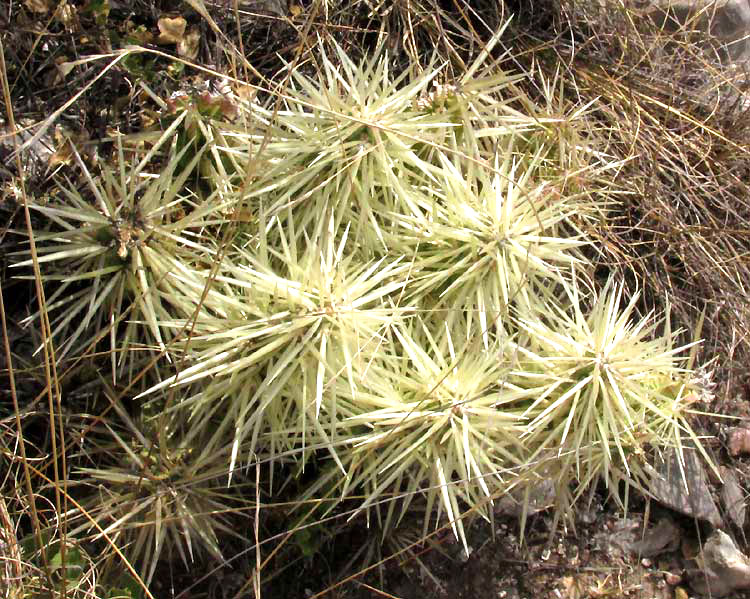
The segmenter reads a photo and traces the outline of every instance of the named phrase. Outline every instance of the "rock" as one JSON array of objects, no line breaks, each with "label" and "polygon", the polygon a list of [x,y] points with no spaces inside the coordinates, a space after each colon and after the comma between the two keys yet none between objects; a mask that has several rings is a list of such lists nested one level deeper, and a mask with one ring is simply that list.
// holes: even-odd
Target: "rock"
[{"label": "rock", "polygon": [[593,548],[609,556],[610,559],[615,560],[624,559],[626,555],[635,551],[633,548],[640,538],[640,532],[642,529],[642,523],[638,520],[629,518],[625,518],[609,523],[606,527],[595,534],[593,540]]},{"label": "rock", "polygon": [[651,0],[651,6],[648,12],[651,19],[664,29],[670,31],[675,31],[679,29],[698,30],[711,34],[721,43],[726,50],[728,60],[736,62],[750,60],[750,44],[746,38],[750,32],[750,0]]},{"label": "rock", "polygon": [[668,552],[674,551],[680,546],[681,532],[675,523],[669,518],[661,518],[655,526],[649,529],[643,534],[643,538],[631,544],[630,550],[644,558],[650,558]]},{"label": "rock", "polygon": [[696,451],[683,449],[685,481],[683,477],[679,462],[679,456],[676,450],[670,450],[664,455],[657,456],[652,474],[651,486],[648,490],[656,500],[668,507],[688,516],[703,520],[717,527],[722,524],[722,519],[711,495],[701,461]]},{"label": "rock", "polygon": [[717,529],[707,541],[703,549],[702,558],[698,560],[700,569],[691,572],[691,585],[696,592],[714,597],[724,597],[737,590],[750,588],[750,559],[739,551],[731,537],[722,531]]},{"label": "rock", "polygon": [[546,510],[553,506],[555,502],[555,488],[553,480],[546,480],[531,487],[528,491],[528,497],[525,496],[524,489],[516,489],[502,496],[495,504],[495,514],[499,516],[521,517],[524,510],[524,502],[528,501],[526,508],[526,512],[527,516]]},{"label": "rock", "polygon": [[721,494],[721,499],[726,512],[734,524],[739,528],[743,528],[746,517],[746,510],[745,497],[742,489],[733,470],[726,467],[721,467],[721,475],[724,482]]},{"label": "rock", "polygon": [[727,446],[729,454],[733,457],[736,457],[745,454],[750,454],[750,429],[742,427],[733,427],[728,432],[728,441]]}]

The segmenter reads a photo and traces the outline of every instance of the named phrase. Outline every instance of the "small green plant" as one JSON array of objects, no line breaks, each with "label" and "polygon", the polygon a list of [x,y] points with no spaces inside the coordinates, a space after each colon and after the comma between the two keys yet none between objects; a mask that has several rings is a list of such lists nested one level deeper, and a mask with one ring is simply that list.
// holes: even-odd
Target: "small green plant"
[{"label": "small green plant", "polygon": [[22,572],[16,591],[21,596],[40,597],[46,594],[62,593],[64,587],[67,595],[75,598],[86,597],[96,593],[98,582],[98,567],[79,540],[67,535],[64,550],[59,535],[61,531],[50,527],[43,530],[41,536],[45,543],[46,564],[42,557],[33,535],[19,540],[20,562],[15,566]]},{"label": "small green plant", "polygon": [[142,587],[135,582],[129,574],[114,578],[113,582],[105,586],[103,584],[104,590],[101,596],[105,599],[142,599],[144,595]]}]

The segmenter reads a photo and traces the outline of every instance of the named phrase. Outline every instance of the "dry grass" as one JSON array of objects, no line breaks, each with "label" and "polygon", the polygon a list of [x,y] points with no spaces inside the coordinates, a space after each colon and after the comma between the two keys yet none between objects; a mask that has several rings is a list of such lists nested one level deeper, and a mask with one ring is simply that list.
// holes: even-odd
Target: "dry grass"
[{"label": "dry grass", "polygon": [[702,359],[718,358],[715,368],[722,396],[739,394],[746,382],[743,365],[748,359],[750,314],[748,290],[750,235],[748,224],[750,205],[747,180],[750,157],[747,117],[750,106],[743,94],[749,79],[742,65],[722,65],[716,42],[692,31],[663,32],[640,15],[614,10],[606,14],[563,11],[557,26],[584,41],[574,47],[564,42],[568,35],[561,32],[555,52],[568,69],[582,99],[596,102],[590,114],[592,128],[604,128],[610,136],[607,151],[624,162],[618,179],[625,192],[618,215],[601,234],[606,253],[602,264],[631,276],[632,286],[646,289],[649,305],[671,306],[678,323],[692,330],[705,310]]}]

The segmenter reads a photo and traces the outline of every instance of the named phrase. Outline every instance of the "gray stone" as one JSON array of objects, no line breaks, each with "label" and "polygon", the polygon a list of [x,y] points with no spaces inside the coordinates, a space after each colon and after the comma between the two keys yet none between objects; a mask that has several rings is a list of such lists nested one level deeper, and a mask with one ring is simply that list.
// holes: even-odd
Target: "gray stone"
[{"label": "gray stone", "polygon": [[671,518],[664,517],[653,527],[645,531],[641,538],[631,544],[630,550],[641,557],[648,558],[657,556],[661,554],[674,551],[679,547],[681,538],[681,531]]},{"label": "gray stone", "polygon": [[750,588],[750,561],[747,556],[740,552],[731,537],[720,530],[716,530],[707,541],[698,562],[700,568],[690,573],[691,579],[691,585],[696,592],[713,597],[725,597],[737,590]]},{"label": "gray stone", "polygon": [[695,450],[685,449],[683,453],[684,463],[681,469],[677,450],[671,450],[660,456],[655,461],[649,491],[656,500],[668,507],[691,517],[706,521],[717,527],[722,524],[722,519],[711,494],[701,460]]},{"label": "gray stone", "polygon": [[721,475],[724,483],[722,489],[721,495],[722,503],[726,512],[731,520],[738,528],[743,528],[746,517],[746,510],[745,495],[739,483],[736,475],[731,468],[721,467]]},{"label": "gray stone", "polygon": [[667,31],[688,30],[705,32],[715,37],[722,44],[730,62],[750,61],[750,0],[651,0],[647,12],[658,25]]}]

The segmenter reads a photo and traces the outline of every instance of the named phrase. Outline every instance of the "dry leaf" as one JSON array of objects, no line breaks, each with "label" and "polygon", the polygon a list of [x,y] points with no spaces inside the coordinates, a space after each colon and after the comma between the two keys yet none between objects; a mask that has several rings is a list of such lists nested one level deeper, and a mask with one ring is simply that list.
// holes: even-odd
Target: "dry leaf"
[{"label": "dry leaf", "polygon": [[562,581],[564,596],[568,599],[579,599],[582,595],[578,582],[574,577],[570,576],[562,577]]},{"label": "dry leaf", "polygon": [[236,84],[234,87],[234,92],[237,97],[240,101],[252,101],[256,97],[257,93],[257,89],[253,86],[245,84]]},{"label": "dry leaf", "polygon": [[230,218],[232,221],[249,223],[254,222],[255,219],[252,210],[245,208],[236,208]]},{"label": "dry leaf", "polygon": [[55,18],[62,23],[68,33],[78,31],[79,27],[76,7],[68,3],[67,0],[62,0],[57,7],[55,14]]},{"label": "dry leaf", "polygon": [[675,599],[688,599],[689,595],[685,589],[681,587],[677,587],[675,590]]},{"label": "dry leaf", "polygon": [[59,165],[71,165],[74,154],[72,145],[69,139],[56,149],[56,150],[50,157],[48,163],[49,167],[53,168]]},{"label": "dry leaf", "polygon": [[62,56],[55,59],[56,66],[59,76],[59,82],[65,79],[65,78],[73,69],[78,63],[75,61],[67,61],[67,57]]},{"label": "dry leaf", "polygon": [[47,13],[51,9],[52,5],[52,0],[24,0],[24,4],[30,11],[38,14],[42,14]]},{"label": "dry leaf", "polygon": [[195,59],[198,53],[200,38],[200,32],[197,27],[192,27],[182,39],[181,39],[177,45],[177,51],[178,55],[191,60]]},{"label": "dry leaf", "polygon": [[53,168],[59,165],[68,165],[72,163],[74,155],[74,144],[79,144],[86,141],[87,137],[83,132],[77,135],[67,131],[61,127],[57,126],[54,133],[55,151],[48,159],[48,164],[49,168]]},{"label": "dry leaf", "polygon": [[303,9],[300,5],[294,4],[293,4],[289,6],[289,11],[292,17],[298,17],[303,13]]},{"label": "dry leaf", "polygon": [[157,40],[159,44],[179,44],[183,39],[187,25],[186,20],[180,16],[175,17],[162,17],[159,19],[157,24],[160,32],[160,34]]}]

